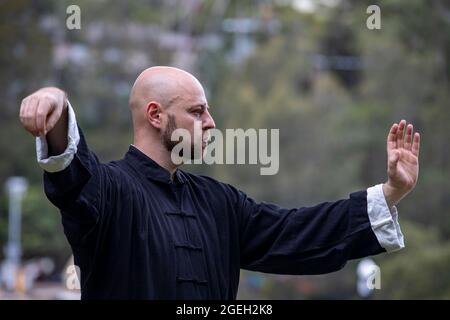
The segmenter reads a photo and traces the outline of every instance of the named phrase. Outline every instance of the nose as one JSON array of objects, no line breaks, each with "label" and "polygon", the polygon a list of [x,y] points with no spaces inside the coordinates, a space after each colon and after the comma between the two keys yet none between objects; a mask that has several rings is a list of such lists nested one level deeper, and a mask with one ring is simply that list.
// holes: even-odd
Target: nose
[{"label": "nose", "polygon": [[202,129],[205,130],[211,129],[215,128],[215,123],[211,115],[208,110],[207,108],[204,112],[204,116],[203,125]]}]

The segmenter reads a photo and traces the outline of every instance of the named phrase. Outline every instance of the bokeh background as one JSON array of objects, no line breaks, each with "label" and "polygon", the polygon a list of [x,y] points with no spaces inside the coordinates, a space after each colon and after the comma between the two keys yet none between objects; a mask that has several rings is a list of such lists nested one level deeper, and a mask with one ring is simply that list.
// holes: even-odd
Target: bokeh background
[{"label": "bokeh background", "polygon": [[[63,232],[58,211],[47,200],[43,192],[42,173],[36,163],[34,139],[21,128],[18,115],[21,99],[39,88],[48,85],[61,87],[67,91],[90,146],[104,162],[122,157],[132,140],[131,118],[127,107],[129,91],[137,75],[145,68],[155,65],[172,65],[191,71],[204,84],[217,128],[280,128],[280,170],[276,176],[260,176],[259,165],[188,166],[188,170],[210,175],[240,188],[256,199],[275,202],[284,206],[303,206],[347,197],[349,193],[386,181],[385,139],[391,124],[403,118],[413,123],[422,136],[420,177],[416,189],[398,205],[407,248],[397,253],[372,257],[381,269],[381,289],[373,292],[368,299],[450,299],[450,293],[450,102],[450,3],[445,0],[316,0],[210,0],[58,1],[1,0],[0,8],[0,262],[5,260],[5,247],[8,237],[8,194],[3,186],[10,176],[24,176],[29,184],[23,203],[21,240],[22,248],[21,275],[13,293],[0,284],[0,298],[47,299],[77,298],[64,289],[65,267],[70,264],[71,253]],[[320,276],[282,276],[242,271],[239,299],[362,299],[356,289],[356,269],[358,261],[351,261],[342,271]],[[366,8],[374,3],[381,8],[381,30],[368,30]],[[68,30],[66,9],[73,3],[81,8],[81,30]],[[30,269],[35,270],[32,282],[28,278]]]}]

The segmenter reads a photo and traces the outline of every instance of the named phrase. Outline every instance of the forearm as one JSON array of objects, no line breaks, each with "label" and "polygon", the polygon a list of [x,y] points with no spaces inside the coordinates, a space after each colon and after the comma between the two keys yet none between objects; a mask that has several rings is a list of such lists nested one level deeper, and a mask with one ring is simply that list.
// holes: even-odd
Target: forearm
[{"label": "forearm", "polygon": [[[68,116],[65,125],[63,120],[60,122],[62,127],[63,123],[66,128],[60,128],[48,133],[47,136],[40,136],[36,138],[36,149],[38,162],[42,169],[48,172],[56,172],[61,171],[68,167],[77,152],[77,147],[79,143],[80,139],[75,113],[68,100],[66,100],[67,106],[63,113],[64,117]],[[49,144],[50,142],[48,136],[51,135],[50,139],[52,139],[51,143],[53,143],[52,148],[53,148],[52,155],[48,153],[50,148]],[[55,140],[57,145],[55,150]]]},{"label": "forearm", "polygon": [[63,110],[61,116],[58,121],[55,125],[54,128],[47,133],[46,138],[48,145],[48,156],[58,155],[64,152],[67,147],[68,143],[68,114],[67,101],[68,100],[64,99],[64,105]]}]

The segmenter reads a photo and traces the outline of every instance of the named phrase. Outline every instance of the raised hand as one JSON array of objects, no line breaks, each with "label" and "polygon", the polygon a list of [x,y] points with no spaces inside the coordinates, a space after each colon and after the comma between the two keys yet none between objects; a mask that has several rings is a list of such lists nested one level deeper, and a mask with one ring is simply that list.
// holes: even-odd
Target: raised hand
[{"label": "raised hand", "polygon": [[417,131],[413,136],[413,124],[406,125],[406,120],[401,120],[399,124],[394,124],[391,128],[387,138],[387,155],[388,161],[387,168],[388,180],[383,186],[384,193],[389,206],[395,205],[408,193],[414,188],[417,182],[419,170],[419,159],[418,161],[420,146],[420,135]]}]

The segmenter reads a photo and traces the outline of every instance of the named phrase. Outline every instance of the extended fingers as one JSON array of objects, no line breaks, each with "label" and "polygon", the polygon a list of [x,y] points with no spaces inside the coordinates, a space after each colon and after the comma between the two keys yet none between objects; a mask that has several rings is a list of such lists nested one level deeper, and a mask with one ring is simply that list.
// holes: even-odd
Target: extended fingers
[{"label": "extended fingers", "polygon": [[420,146],[420,135],[417,131],[414,135],[414,140],[412,145],[412,149],[411,150],[414,155],[418,157],[419,156]]},{"label": "extended fingers", "polygon": [[412,144],[412,140],[413,126],[412,124],[408,124],[406,130],[406,132],[404,142],[404,148],[408,150],[411,150]]},{"label": "extended fingers", "polygon": [[403,148],[412,152],[415,156],[419,156],[420,144],[420,135],[418,132],[414,133],[414,127],[411,123],[407,125],[405,120],[401,120],[395,134],[393,129],[394,129],[395,124],[391,129],[390,133],[388,137],[388,149],[390,145],[394,145],[394,139],[393,135],[395,135],[395,143],[397,148]]},{"label": "extended fingers", "polygon": [[405,120],[401,120],[399,124],[399,127],[397,131],[397,148],[403,148],[404,146],[404,134],[405,130],[406,122]]},{"label": "extended fingers", "polygon": [[397,138],[398,124],[396,123],[394,123],[391,128],[388,135],[387,140],[387,148],[388,150],[392,150],[396,148],[397,146]]}]

